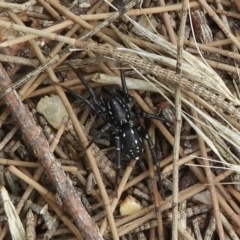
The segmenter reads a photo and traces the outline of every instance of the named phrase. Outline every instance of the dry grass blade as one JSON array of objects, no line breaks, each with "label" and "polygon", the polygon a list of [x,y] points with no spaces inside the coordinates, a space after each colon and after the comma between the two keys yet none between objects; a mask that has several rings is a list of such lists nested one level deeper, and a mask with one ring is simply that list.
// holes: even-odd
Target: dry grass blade
[{"label": "dry grass blade", "polygon": [[26,234],[22,223],[13,204],[12,203],[7,191],[6,190],[2,185],[1,187],[1,197],[4,204],[4,208],[8,221],[9,228],[11,233],[11,236],[13,240],[25,240],[26,238]]},{"label": "dry grass blade", "polygon": [[[233,97],[231,93],[222,80],[216,73],[215,71],[208,66],[207,66],[200,61],[192,55],[183,50],[183,52],[182,57],[184,61],[190,65],[191,65],[191,68],[187,65],[186,66],[186,72],[185,73],[183,68],[183,74],[196,81],[199,81],[201,84],[211,88],[214,89],[216,88],[216,82],[218,87],[221,94],[225,95],[225,91],[227,93],[226,97],[232,98]],[[174,57],[176,57],[177,53],[177,48],[173,45],[160,36],[154,34],[150,32],[134,21],[129,19],[133,25],[141,31],[143,36],[147,36],[150,40],[156,43],[157,43],[164,49],[165,53],[169,53]],[[199,73],[199,78],[195,75]],[[192,71],[187,71],[187,69],[191,69],[192,70]],[[193,68],[194,70],[194,75],[192,75],[193,71]]]}]

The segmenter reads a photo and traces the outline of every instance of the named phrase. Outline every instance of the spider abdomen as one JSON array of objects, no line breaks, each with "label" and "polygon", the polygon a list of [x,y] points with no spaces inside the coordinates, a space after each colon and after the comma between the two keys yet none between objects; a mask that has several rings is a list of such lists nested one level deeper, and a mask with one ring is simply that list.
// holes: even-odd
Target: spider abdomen
[{"label": "spider abdomen", "polygon": [[142,138],[138,132],[135,128],[128,125],[127,126],[119,131],[119,136],[121,144],[121,149],[125,156],[131,159],[139,160],[143,153],[144,149],[144,144]]},{"label": "spider abdomen", "polygon": [[125,103],[117,97],[112,97],[114,98],[110,98],[107,102],[107,113],[109,118],[115,125],[120,126],[128,123],[130,119],[131,116],[130,115],[129,109],[126,103]]}]

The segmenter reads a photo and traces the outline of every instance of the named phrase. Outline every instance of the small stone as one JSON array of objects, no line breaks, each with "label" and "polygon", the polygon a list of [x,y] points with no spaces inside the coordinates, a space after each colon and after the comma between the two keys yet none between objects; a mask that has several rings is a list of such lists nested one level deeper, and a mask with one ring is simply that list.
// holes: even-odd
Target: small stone
[{"label": "small stone", "polygon": [[130,215],[139,211],[143,208],[142,207],[140,203],[140,202],[133,197],[129,195],[129,196],[126,197],[120,205],[120,213],[123,217],[124,216]]},{"label": "small stone", "polygon": [[50,97],[48,96],[41,98],[37,106],[37,111],[45,116],[45,117],[49,123],[51,125],[56,129],[58,129],[60,126],[64,117],[64,116],[68,116],[68,114],[59,96],[51,94]]},{"label": "small stone", "polygon": [[209,191],[205,191],[201,192],[197,194],[192,197],[192,201],[194,201],[194,202],[199,204],[199,203],[201,204],[212,205],[212,203],[211,196]]}]

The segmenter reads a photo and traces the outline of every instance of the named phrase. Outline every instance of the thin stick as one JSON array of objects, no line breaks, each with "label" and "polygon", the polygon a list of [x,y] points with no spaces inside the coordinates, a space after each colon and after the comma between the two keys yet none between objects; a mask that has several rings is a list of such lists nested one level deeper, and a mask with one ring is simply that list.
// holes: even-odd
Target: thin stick
[{"label": "thin stick", "polygon": [[[175,92],[175,100],[176,122],[177,120],[176,126],[174,142],[173,157],[173,189],[172,208],[172,212],[173,216],[172,221],[172,240],[177,239],[178,239],[178,217],[177,219],[178,214],[178,210],[179,196],[178,197],[179,189],[179,164],[178,166],[179,158],[179,151],[181,131],[182,122],[181,107],[181,90],[179,86],[177,86]],[[182,62],[183,46],[183,42],[185,35],[185,28],[186,24],[187,12],[188,0],[184,0],[181,12],[181,22],[179,32],[178,44],[177,55],[177,59],[176,72],[179,76],[180,79],[182,75]]]},{"label": "thin stick", "polygon": [[[146,146],[146,142],[145,141],[146,148],[145,146],[146,150],[149,168],[149,176],[152,183],[152,187],[154,199],[155,211],[156,211],[158,235],[159,240],[164,240],[164,230],[163,225],[162,214],[160,208],[160,206],[162,199],[159,193],[162,189],[162,183],[159,181],[162,181],[160,173],[160,164],[158,163],[154,163],[158,165],[156,166],[158,175],[158,180],[160,183],[159,185],[161,186],[159,190],[156,179],[156,176],[154,171],[154,167],[153,160],[148,144]],[[149,130],[149,134],[154,143],[155,142],[153,137],[155,128],[152,124]]]},{"label": "thin stick", "polygon": [[228,17],[237,18],[235,19],[240,19],[240,14],[238,13],[227,11],[226,11],[222,9],[216,9],[216,11],[215,9],[216,13],[222,14]]},{"label": "thin stick", "polygon": [[[182,4],[174,4],[167,6],[163,6],[150,8],[132,9],[126,12],[125,14],[129,16],[137,16],[145,14],[156,14],[174,11],[178,11],[182,9]],[[98,13],[96,14],[85,14],[81,15],[81,19],[85,20],[86,21],[92,21],[108,19],[113,15],[116,13]],[[200,6],[200,5],[198,2],[194,1],[189,3],[190,8],[196,8]],[[224,5],[229,6],[229,4],[226,0],[224,3]]]},{"label": "thin stick", "polygon": [[[15,44],[19,44],[33,39],[37,38],[37,36],[32,34],[26,34],[26,35],[12,39],[5,41],[3,45],[5,45],[5,47],[10,46]],[[66,21],[60,23],[44,29],[44,31],[51,33],[53,32],[57,32],[66,28],[69,27],[74,24],[74,22],[70,20],[66,20]]]},{"label": "thin stick", "polygon": [[[99,30],[108,25],[114,20],[119,17],[119,16],[123,14],[120,10],[121,10],[121,9],[115,13],[109,17],[109,18],[93,29],[85,35],[84,36],[82,39],[87,39],[95,35]],[[133,0],[131,1],[125,5],[123,9],[124,9],[124,12],[128,11],[130,9],[135,5],[136,5],[136,4],[138,0]]]},{"label": "thin stick", "polygon": [[53,18],[57,20],[58,18],[59,20],[60,16],[58,12],[51,6],[45,1],[43,0],[38,0],[38,4],[39,2],[44,8]]},{"label": "thin stick", "polygon": [[[31,168],[36,168],[40,167],[40,164],[39,163],[23,161],[18,160],[4,159],[0,158],[0,164],[3,165],[10,165],[22,167]],[[78,170],[78,168],[74,166],[62,166],[63,170],[67,172],[76,173]]]},{"label": "thin stick", "polygon": [[21,64],[34,67],[36,68],[39,64],[39,61],[38,60],[21,57],[16,56],[12,56],[0,54],[0,61],[3,62],[19,64]]},{"label": "thin stick", "polygon": [[[214,214],[218,231],[218,236],[219,234],[220,239],[224,240],[224,233],[222,224],[220,220],[220,211],[217,197],[216,192],[215,186],[213,184],[212,173],[209,167],[207,167],[206,169],[205,167],[206,173],[207,178],[209,185],[210,183],[209,190],[211,194],[211,198],[213,203],[214,210]],[[207,159],[208,157],[205,144],[202,138],[198,135],[198,139],[201,152],[203,158]],[[196,126],[200,129],[201,129],[201,125],[200,124],[198,120],[197,122],[198,116],[196,112],[193,108],[191,108],[192,116],[194,117]],[[205,160],[203,160],[203,162],[205,166],[209,166],[209,161]],[[189,101],[193,102],[190,98]]]},{"label": "thin stick", "polygon": [[[166,28],[168,32],[169,37],[171,41],[174,45],[177,45],[177,41],[174,30],[173,29],[169,15],[167,11],[164,11],[163,14],[163,18]],[[159,4],[161,7],[161,8],[165,7],[165,1],[163,0],[158,0]],[[157,8],[156,6],[155,8]]]},{"label": "thin stick", "polygon": [[25,4],[19,4],[4,2],[0,2],[0,7],[6,9],[24,11],[34,11],[38,8],[37,7]]}]

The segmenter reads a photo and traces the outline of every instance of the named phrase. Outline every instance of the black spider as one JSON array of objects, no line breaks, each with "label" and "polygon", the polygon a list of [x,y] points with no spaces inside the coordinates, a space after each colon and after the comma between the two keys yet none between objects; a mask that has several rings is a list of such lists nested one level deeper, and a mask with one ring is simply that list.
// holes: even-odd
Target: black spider
[{"label": "black spider", "polygon": [[[157,115],[152,114],[142,111],[131,111],[132,99],[128,92],[126,85],[125,78],[123,71],[121,71],[121,78],[122,86],[121,95],[118,96],[116,95],[109,98],[97,97],[89,85],[81,74],[72,67],[72,68],[91,95],[92,101],[91,102],[84,98],[79,94],[67,88],[69,91],[82,100],[85,104],[89,106],[95,114],[105,119],[106,123],[102,126],[100,130],[93,138],[88,145],[86,149],[98,138],[105,132],[112,127],[114,130],[113,135],[115,140],[116,152],[116,161],[117,169],[116,180],[115,185],[116,187],[119,176],[119,174],[121,167],[121,152],[129,159],[135,159],[136,161],[140,159],[143,153],[144,149],[144,144],[143,139],[146,140],[150,148],[154,163],[157,166],[159,178],[160,178],[160,169],[158,164],[157,157],[155,152],[153,143],[148,133],[144,128],[139,125],[138,120],[139,117],[146,118],[161,120],[165,120]],[[161,183],[159,186],[161,187]]]}]

